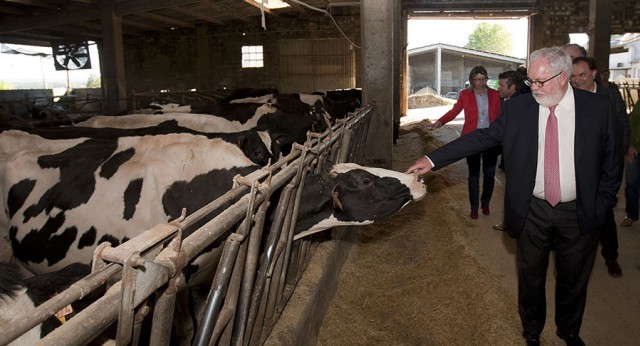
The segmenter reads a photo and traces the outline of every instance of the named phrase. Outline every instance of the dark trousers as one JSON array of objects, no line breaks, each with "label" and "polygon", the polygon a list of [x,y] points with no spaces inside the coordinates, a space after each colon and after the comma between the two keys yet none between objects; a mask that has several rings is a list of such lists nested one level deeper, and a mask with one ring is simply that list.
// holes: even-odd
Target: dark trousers
[{"label": "dark trousers", "polygon": [[625,183],[626,181],[625,190],[625,197],[626,203],[625,207],[626,217],[630,218],[634,220],[638,220],[640,215],[640,156],[638,156],[635,163],[626,162]]},{"label": "dark trousers", "polygon": [[605,223],[601,232],[600,237],[600,242],[602,246],[601,255],[607,260],[617,260],[618,256],[618,247],[617,226],[615,221],[613,209],[607,211]]},{"label": "dark trousers", "polygon": [[[479,199],[482,206],[488,208],[492,195],[494,187],[494,180],[499,147],[494,147],[476,154],[466,157],[469,173],[468,180],[469,198],[471,210],[479,210]],[[479,185],[479,181],[481,164],[482,162],[483,184],[482,196],[480,198]]]},{"label": "dark trousers", "polygon": [[556,264],[556,282],[555,323],[560,333],[578,335],[580,331],[586,300],[588,282],[597,251],[599,231],[581,234],[578,226],[576,202],[559,203],[554,209],[546,201],[533,197],[530,208],[522,233],[517,240],[518,292],[518,305],[525,338],[540,335],[545,325],[546,311],[546,297],[545,286],[550,250],[555,248]]}]

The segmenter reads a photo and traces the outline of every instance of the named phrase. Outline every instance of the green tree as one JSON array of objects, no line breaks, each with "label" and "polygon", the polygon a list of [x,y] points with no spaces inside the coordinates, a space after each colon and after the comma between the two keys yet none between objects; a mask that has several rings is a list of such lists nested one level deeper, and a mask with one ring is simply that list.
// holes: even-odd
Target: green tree
[{"label": "green tree", "polygon": [[100,88],[101,86],[101,76],[97,76],[93,74],[91,74],[88,79],[86,86],[88,88]]},{"label": "green tree", "polygon": [[480,50],[498,54],[511,55],[512,45],[512,39],[511,35],[503,25],[497,24],[490,24],[486,22],[478,24],[473,33],[469,35],[469,40],[465,48]]}]

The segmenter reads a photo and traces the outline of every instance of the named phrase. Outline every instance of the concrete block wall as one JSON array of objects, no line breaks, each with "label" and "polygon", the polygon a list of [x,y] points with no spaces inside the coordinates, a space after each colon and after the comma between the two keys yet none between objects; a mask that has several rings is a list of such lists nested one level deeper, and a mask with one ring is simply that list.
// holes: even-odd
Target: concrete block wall
[{"label": "concrete block wall", "polygon": [[[278,41],[284,39],[321,39],[342,37],[329,18],[310,18],[302,20],[282,19],[267,17],[265,30],[261,27],[259,18],[255,18],[254,22],[223,28],[212,26],[200,30],[176,31],[169,35],[125,40],[125,70],[128,92],[159,91],[165,89],[174,91],[194,88],[210,90],[225,88],[231,89],[243,87],[261,87],[276,88],[278,73]],[[264,68],[241,68],[241,47],[245,45],[263,45],[264,53]],[[337,16],[336,20],[347,36],[359,46],[360,40],[360,16]],[[360,52],[356,49],[356,70],[360,71]],[[197,48],[205,46],[208,52],[199,52]],[[198,47],[198,40],[203,41],[207,43]]]}]

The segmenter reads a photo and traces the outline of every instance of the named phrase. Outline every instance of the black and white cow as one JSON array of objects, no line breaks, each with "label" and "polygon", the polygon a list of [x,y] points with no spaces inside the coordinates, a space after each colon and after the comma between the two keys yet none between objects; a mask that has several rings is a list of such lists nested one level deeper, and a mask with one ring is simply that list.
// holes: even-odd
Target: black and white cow
[{"label": "black and white cow", "polygon": [[[261,166],[268,164],[270,160],[274,161],[280,156],[283,145],[287,145],[286,141],[290,140],[282,136],[271,135],[265,131],[248,130],[237,132],[202,132],[178,125],[176,120],[168,120],[154,126],[130,128],[103,128],[81,127],[31,128],[16,129],[8,135],[18,137],[17,142],[21,136],[14,131],[21,131],[39,136],[46,139],[75,139],[80,138],[101,139],[105,140],[126,137],[165,135],[175,133],[182,133],[203,136],[210,139],[218,138],[238,146],[251,161]],[[16,146],[22,145],[16,142]]]},{"label": "black and white cow", "polygon": [[380,168],[360,166],[354,163],[341,163],[325,167],[323,173],[307,177],[301,199],[295,232],[294,240],[334,227],[352,225],[367,225],[387,218],[400,210],[410,202],[422,199],[426,194],[426,186],[421,182],[417,180],[415,176]]},{"label": "black and white cow", "polygon": [[77,124],[76,127],[117,128],[134,128],[154,126],[174,120],[180,126],[203,132],[234,132],[252,130],[267,131],[273,139],[285,138],[301,144],[306,140],[307,132],[324,132],[327,127],[325,122],[310,114],[302,112],[295,113],[282,111],[269,104],[256,104],[247,103],[243,104],[213,104],[204,109],[198,110],[209,114],[160,114],[156,115],[140,114],[120,116],[96,116]]},{"label": "black and white cow", "polygon": [[[16,317],[31,311],[55,295],[62,292],[74,283],[90,273],[90,266],[86,264],[72,263],[61,269],[53,272],[32,276],[27,278],[16,263],[0,262],[0,325],[7,328]],[[102,290],[98,290],[75,302],[27,332],[9,344],[13,346],[22,345],[34,345],[42,338],[94,301],[102,294]]]},{"label": "black and white cow", "polygon": [[[192,213],[231,188],[233,177],[238,174],[246,175],[259,167],[247,157],[238,146],[221,139],[182,133],[153,136],[123,137],[115,139],[96,139],[86,138],[51,140],[18,131],[6,131],[0,134],[1,162],[0,170],[3,211],[0,215],[0,229],[8,230],[14,256],[24,262],[32,272],[45,272],[62,268],[70,258],[89,264],[93,249],[100,242],[109,241],[116,246],[158,223],[177,218],[183,207]],[[17,142],[30,143],[25,150],[16,150]]]},{"label": "black and white cow", "polygon": [[[43,273],[59,270],[72,262],[90,263],[95,247],[107,240],[115,247],[154,226],[180,216],[183,207],[191,213],[228,191],[235,175],[246,175],[258,168],[237,146],[221,139],[184,133],[107,138],[46,139],[34,134],[13,130],[0,133],[0,189],[4,213],[0,213],[0,229],[7,231],[14,256],[32,272]],[[309,176],[302,194],[295,239],[336,226],[368,224],[392,215],[412,200],[423,198],[427,189],[414,176],[387,170],[363,167],[353,164],[337,164],[326,167],[326,172],[316,176]],[[200,259],[189,267],[200,270],[187,278],[190,286],[209,278],[215,270],[215,261]],[[220,254],[218,249],[205,254],[212,259]],[[17,140],[29,144],[17,144]],[[189,230],[182,235],[189,236]]]},{"label": "black and white cow", "polygon": [[229,103],[233,101],[233,100],[249,98],[254,97],[258,97],[270,94],[278,93],[278,90],[273,88],[239,88],[234,90],[227,96],[220,101],[220,103]]},{"label": "black and white cow", "polygon": [[191,113],[191,106],[186,104],[171,103],[167,103],[151,102],[145,107],[139,110],[134,111],[137,114],[153,114],[176,113]]},{"label": "black and white cow", "polygon": [[[234,176],[248,174],[259,167],[246,157],[237,146],[220,139],[182,133],[153,136],[125,137],[114,139],[95,139],[87,138],[52,140],[16,131],[0,132],[0,148],[14,148],[17,139],[31,144],[28,149],[1,153],[3,163],[0,167],[2,202],[5,212],[0,214],[0,229],[8,229],[14,256],[26,264],[31,271],[38,273],[59,269],[72,260],[90,263],[94,247],[105,240],[116,246],[157,224],[179,217],[183,208],[193,212],[229,190]],[[374,168],[362,168],[349,163],[332,167],[333,173],[310,179],[304,192],[310,196],[303,198],[299,232],[313,232],[342,224],[369,223],[394,213],[411,200],[425,195],[425,187],[411,176]],[[332,213],[326,213],[328,206],[333,206]]]},{"label": "black and white cow", "polygon": [[344,90],[333,90],[325,92],[323,99],[325,107],[329,113],[334,118],[344,118],[348,113],[353,112],[362,105],[362,93],[360,89],[346,89]]},{"label": "black and white cow", "polygon": [[273,106],[266,104],[255,105],[249,104],[244,111],[239,110],[233,118],[221,116],[211,116],[214,114],[194,113],[185,114],[183,113],[173,113],[157,114],[152,116],[148,114],[133,114],[118,116],[94,116],[86,120],[77,123],[76,126],[83,127],[108,128],[135,128],[155,126],[166,121],[176,121],[178,125],[200,131],[205,132],[236,132],[251,129],[256,127],[259,119],[266,114],[275,112],[277,109]]}]

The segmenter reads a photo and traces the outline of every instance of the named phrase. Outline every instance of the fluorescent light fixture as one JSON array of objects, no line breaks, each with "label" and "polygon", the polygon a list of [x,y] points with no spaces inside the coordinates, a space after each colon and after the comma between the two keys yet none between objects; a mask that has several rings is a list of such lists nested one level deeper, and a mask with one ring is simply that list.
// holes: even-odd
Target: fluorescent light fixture
[{"label": "fluorescent light fixture", "polygon": [[[283,8],[290,7],[290,5],[280,0],[264,0],[264,7],[268,9],[278,9]],[[261,4],[263,0],[252,0],[255,2],[259,4]]]}]

